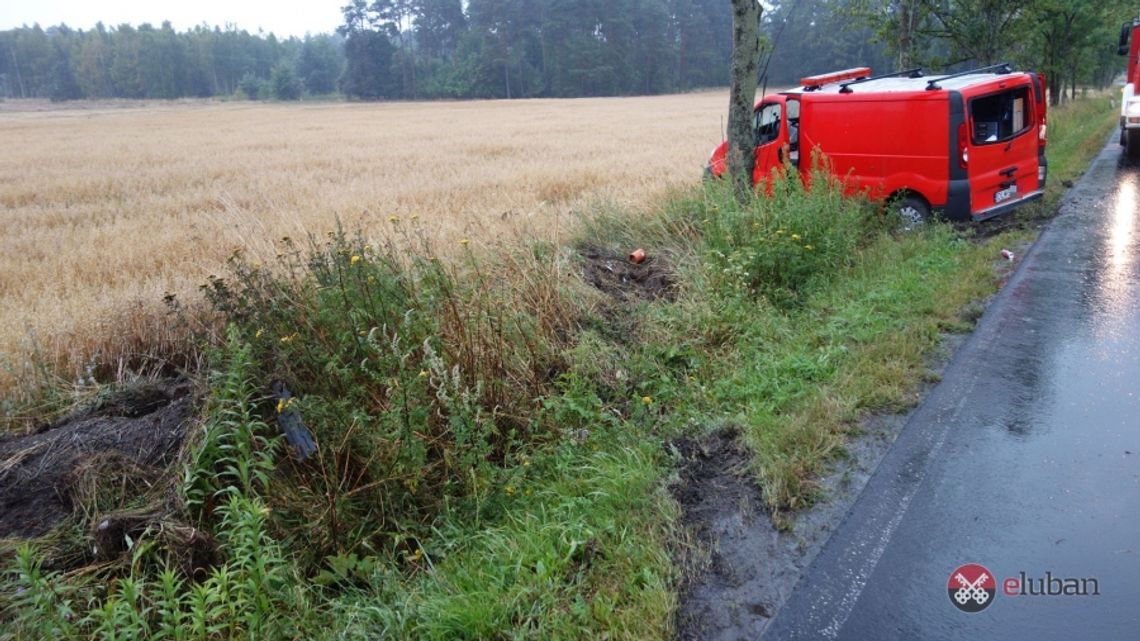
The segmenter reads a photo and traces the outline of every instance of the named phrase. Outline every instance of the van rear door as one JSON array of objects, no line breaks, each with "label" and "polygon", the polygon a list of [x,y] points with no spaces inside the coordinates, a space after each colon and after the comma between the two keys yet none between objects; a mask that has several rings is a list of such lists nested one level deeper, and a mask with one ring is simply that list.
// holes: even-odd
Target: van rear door
[{"label": "van rear door", "polygon": [[1034,96],[1037,109],[1038,145],[1038,162],[1039,166],[1038,173],[1039,177],[1038,188],[1044,190],[1047,176],[1046,146],[1047,142],[1047,107],[1048,103],[1047,92],[1048,87],[1046,76],[1042,73],[1031,73],[1030,75],[1033,80]]},{"label": "van rear door", "polygon": [[966,107],[968,124],[967,168],[971,194],[971,215],[974,220],[981,220],[997,214],[1008,205],[1038,194],[1038,121],[1035,96],[1030,80],[1026,77],[1023,82],[1010,81],[1002,83],[996,91],[982,92],[968,99]]}]

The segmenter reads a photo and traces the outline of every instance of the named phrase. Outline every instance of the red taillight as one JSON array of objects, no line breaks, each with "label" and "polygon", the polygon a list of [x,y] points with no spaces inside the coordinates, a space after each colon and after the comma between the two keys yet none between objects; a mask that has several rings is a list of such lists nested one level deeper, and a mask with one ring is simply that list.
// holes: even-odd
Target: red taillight
[{"label": "red taillight", "polygon": [[968,165],[968,155],[967,138],[968,134],[966,124],[961,122],[958,129],[958,158],[959,164],[962,169],[966,169]]},{"label": "red taillight", "polygon": [[1039,129],[1039,147],[1046,147],[1047,137],[1047,121],[1045,117],[1043,117]]}]

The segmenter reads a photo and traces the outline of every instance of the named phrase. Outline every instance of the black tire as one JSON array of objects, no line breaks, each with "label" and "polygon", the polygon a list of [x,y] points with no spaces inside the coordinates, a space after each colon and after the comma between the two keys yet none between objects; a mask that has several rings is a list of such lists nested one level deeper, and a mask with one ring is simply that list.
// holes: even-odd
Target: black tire
[{"label": "black tire", "polygon": [[1125,148],[1126,154],[1129,160],[1135,161],[1140,160],[1140,129],[1127,129],[1124,134]]},{"label": "black tire", "polygon": [[929,204],[922,198],[914,194],[908,194],[897,202],[895,209],[899,217],[902,228],[907,231],[920,228],[930,221],[931,217],[931,212]]}]

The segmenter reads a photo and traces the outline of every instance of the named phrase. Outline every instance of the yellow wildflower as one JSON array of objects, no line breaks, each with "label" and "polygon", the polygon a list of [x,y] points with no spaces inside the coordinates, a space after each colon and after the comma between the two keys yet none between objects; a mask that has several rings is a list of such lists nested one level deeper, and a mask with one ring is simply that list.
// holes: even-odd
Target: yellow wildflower
[{"label": "yellow wildflower", "polygon": [[280,399],[277,404],[276,410],[278,414],[282,413],[284,411],[285,407],[285,401],[284,399]]},{"label": "yellow wildflower", "polygon": [[811,251],[813,250],[813,246],[809,244],[810,245],[805,245],[804,248],[807,251]]},{"label": "yellow wildflower", "polygon": [[505,487],[505,491],[508,496],[512,496],[514,495],[516,491],[514,487],[509,485]]},{"label": "yellow wildflower", "polygon": [[470,243],[469,239],[465,238],[464,238],[459,241],[460,245],[466,246]]},{"label": "yellow wildflower", "polygon": [[429,374],[426,370],[421,370],[419,373],[419,377],[422,378],[427,378]]},{"label": "yellow wildflower", "polygon": [[262,329],[258,329],[255,334],[255,338],[259,338],[262,336],[263,332],[263,330]]},{"label": "yellow wildflower", "polygon": [[643,396],[641,399],[642,403],[647,406],[652,404],[654,402],[653,401],[652,397],[648,396]]},{"label": "yellow wildflower", "polygon": [[778,229],[775,233],[777,234],[775,235],[782,235],[786,232],[782,229]]},{"label": "yellow wildflower", "polygon": [[796,240],[797,242],[801,238],[799,234],[792,234],[791,237],[792,240]]},{"label": "yellow wildflower", "polygon": [[362,258],[358,255],[352,255],[350,260],[351,264],[355,264],[359,262]]}]

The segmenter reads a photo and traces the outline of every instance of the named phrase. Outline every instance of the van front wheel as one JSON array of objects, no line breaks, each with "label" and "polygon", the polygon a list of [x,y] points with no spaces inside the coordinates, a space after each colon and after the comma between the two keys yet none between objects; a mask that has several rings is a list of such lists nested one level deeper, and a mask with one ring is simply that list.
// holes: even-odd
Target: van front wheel
[{"label": "van front wheel", "polygon": [[902,226],[904,230],[910,230],[918,228],[924,225],[930,218],[930,207],[923,198],[913,194],[908,194],[898,202],[897,210]]}]

